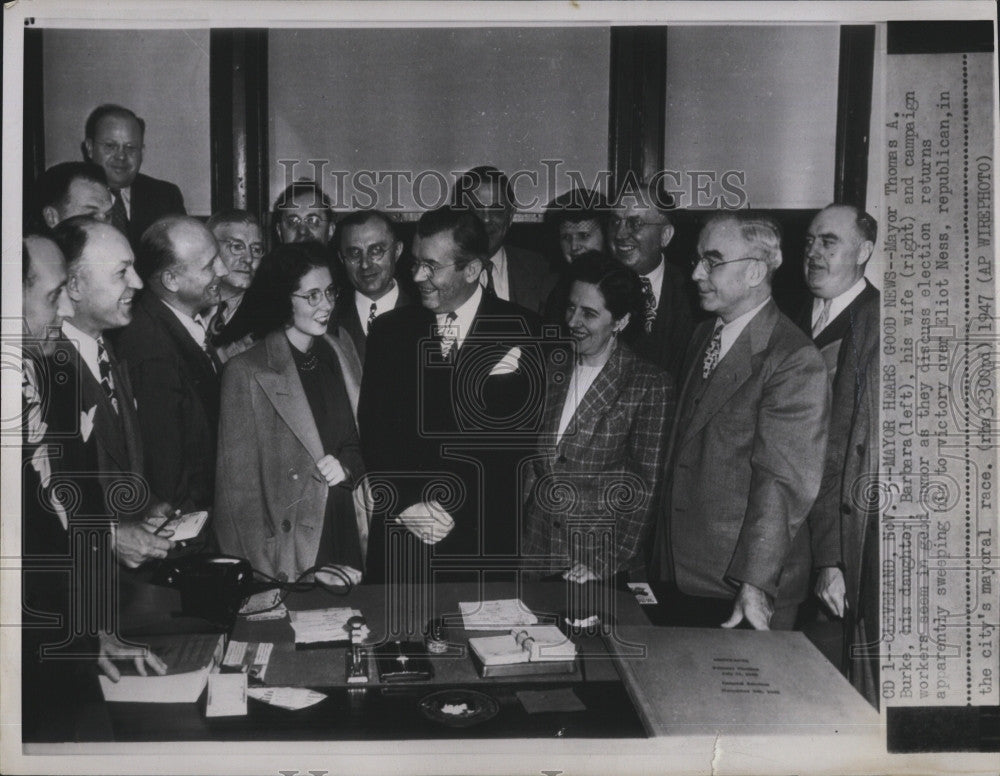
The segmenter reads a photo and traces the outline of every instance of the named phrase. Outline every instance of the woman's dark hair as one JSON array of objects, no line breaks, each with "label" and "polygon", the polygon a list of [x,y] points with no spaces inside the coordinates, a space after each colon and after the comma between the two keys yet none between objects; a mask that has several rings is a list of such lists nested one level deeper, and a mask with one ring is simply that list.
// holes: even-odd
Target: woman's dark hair
[{"label": "woman's dark hair", "polygon": [[603,295],[606,307],[611,313],[614,320],[619,320],[626,314],[631,313],[635,316],[642,309],[643,301],[641,281],[635,272],[602,252],[596,251],[589,251],[578,256],[568,268],[570,282],[581,282],[595,285]]},{"label": "woman's dark hair", "polygon": [[[230,324],[213,342],[218,346],[226,345],[239,340],[249,333],[255,339],[260,339],[269,333],[289,324],[292,317],[292,295],[298,288],[301,280],[311,269],[322,268],[330,270],[329,253],[323,246],[315,243],[291,243],[277,245],[263,258],[250,287],[246,292],[244,299]],[[336,286],[336,275],[331,270],[331,277]]]}]

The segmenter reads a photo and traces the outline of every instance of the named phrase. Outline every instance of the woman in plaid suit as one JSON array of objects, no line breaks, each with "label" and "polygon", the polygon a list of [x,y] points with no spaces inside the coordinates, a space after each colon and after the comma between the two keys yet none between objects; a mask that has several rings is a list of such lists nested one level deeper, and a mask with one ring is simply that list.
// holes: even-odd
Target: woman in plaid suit
[{"label": "woman in plaid suit", "polygon": [[592,251],[579,256],[570,268],[571,284],[565,319],[577,349],[574,362],[557,366],[548,373],[540,451],[528,470],[524,556],[525,567],[542,576],[561,574],[564,579],[579,583],[625,575],[642,567],[662,481],[666,441],[676,405],[673,380],[663,370],[638,358],[618,337],[642,302],[641,282],[633,271],[599,252]]}]

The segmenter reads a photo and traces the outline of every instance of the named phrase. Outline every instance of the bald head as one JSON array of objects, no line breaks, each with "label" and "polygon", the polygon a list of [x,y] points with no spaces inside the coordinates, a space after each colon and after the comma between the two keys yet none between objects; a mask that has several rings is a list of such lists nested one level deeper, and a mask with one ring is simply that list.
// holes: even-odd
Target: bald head
[{"label": "bald head", "polygon": [[138,250],[138,267],[140,276],[149,284],[151,292],[179,310],[192,317],[219,302],[219,280],[229,273],[219,254],[218,244],[210,231],[196,219],[186,216],[168,216],[152,224],[142,236]]}]

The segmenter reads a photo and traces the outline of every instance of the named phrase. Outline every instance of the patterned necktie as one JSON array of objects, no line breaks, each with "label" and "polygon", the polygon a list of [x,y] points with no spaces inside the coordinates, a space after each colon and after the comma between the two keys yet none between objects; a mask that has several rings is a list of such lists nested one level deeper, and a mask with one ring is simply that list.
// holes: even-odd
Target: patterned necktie
[{"label": "patterned necktie", "polygon": [[32,444],[41,443],[45,430],[42,419],[41,397],[38,388],[38,380],[34,360],[26,356],[22,361],[22,392],[25,429],[27,433],[27,441]]},{"label": "patterned necktie", "polygon": [[824,299],[822,303],[820,314],[812,328],[812,335],[815,340],[818,335],[826,326],[829,320],[830,311],[832,303],[832,299]]},{"label": "patterned necktie", "polygon": [[116,189],[111,189],[113,199],[113,203],[111,211],[111,224],[124,234],[128,235],[129,219],[120,190]]},{"label": "patterned necktie", "polygon": [[226,325],[225,320],[225,313],[229,304],[225,301],[221,301],[218,306],[208,325],[208,335],[213,339],[219,336]]},{"label": "patterned necktie", "polygon": [[487,260],[483,271],[486,273],[486,282],[484,286],[486,293],[492,297],[496,297],[496,292],[493,273],[494,272],[495,266],[491,260]]},{"label": "patterned necktie", "polygon": [[444,325],[439,325],[437,333],[440,338],[441,351],[443,358],[450,361],[450,356],[457,341],[458,333],[458,328],[455,323],[457,316],[455,312],[449,312],[446,317],[446,321]]},{"label": "patterned necktie", "polygon": [[647,335],[651,333],[656,316],[656,302],[652,287],[652,283],[648,277],[641,277],[644,308],[643,312],[644,318],[644,329]]},{"label": "patterned necktie", "polygon": [[367,335],[370,331],[371,326],[375,320],[377,315],[377,304],[373,301],[370,306],[369,313],[366,324],[365,330]]},{"label": "patterned necktie", "polygon": [[712,337],[706,350],[703,365],[703,379],[707,380],[715,369],[720,359],[721,345],[721,331],[724,323],[719,318],[716,322]]},{"label": "patterned necktie", "polygon": [[112,368],[109,356],[106,348],[103,342],[103,338],[98,338],[97,342],[98,346],[98,363],[100,375],[100,381],[106,395],[112,405],[115,412],[119,414],[119,406],[112,373]]}]

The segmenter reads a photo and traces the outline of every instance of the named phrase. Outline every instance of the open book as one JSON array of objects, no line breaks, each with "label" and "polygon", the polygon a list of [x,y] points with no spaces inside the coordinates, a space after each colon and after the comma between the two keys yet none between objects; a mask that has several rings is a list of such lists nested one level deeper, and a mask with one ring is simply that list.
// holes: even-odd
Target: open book
[{"label": "open book", "polygon": [[554,625],[535,625],[515,628],[505,635],[470,638],[469,645],[480,666],[482,676],[505,676],[532,673],[560,673],[573,671],[575,666],[576,645]]},{"label": "open book", "polygon": [[121,676],[117,684],[104,676],[99,676],[102,692],[107,702],[195,703],[207,685],[209,673],[216,668],[222,659],[225,640],[225,634],[192,634],[187,635],[151,636],[140,639],[167,664],[167,674],[162,676],[149,669],[147,677],[139,675],[131,661],[121,661],[117,663]]}]

